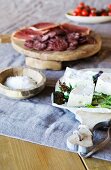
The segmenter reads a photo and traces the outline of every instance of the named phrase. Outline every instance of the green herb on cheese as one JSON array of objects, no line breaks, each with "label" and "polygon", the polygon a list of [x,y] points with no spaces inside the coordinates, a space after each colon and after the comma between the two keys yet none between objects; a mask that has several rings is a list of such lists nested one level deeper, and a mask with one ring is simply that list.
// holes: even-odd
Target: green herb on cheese
[{"label": "green herb on cheese", "polygon": [[111,109],[111,95],[107,95],[102,93],[99,93],[95,92],[93,96],[92,103],[91,105],[86,105],[86,107],[91,108],[95,107],[99,107]]}]

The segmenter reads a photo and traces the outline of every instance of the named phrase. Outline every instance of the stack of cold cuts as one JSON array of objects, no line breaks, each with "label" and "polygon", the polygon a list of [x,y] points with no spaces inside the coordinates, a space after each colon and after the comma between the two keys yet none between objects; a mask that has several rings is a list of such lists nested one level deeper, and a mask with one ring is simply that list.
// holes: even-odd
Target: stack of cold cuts
[{"label": "stack of cold cuts", "polygon": [[60,70],[63,66],[62,64],[64,60],[66,64],[68,61],[72,61],[79,58],[83,58],[82,57],[78,57],[80,50],[82,51],[81,47],[88,45],[93,45],[96,43],[96,39],[91,35],[91,31],[89,28],[83,27],[78,26],[66,23],[62,24],[46,23],[40,23],[33,25],[30,27],[22,29],[18,31],[14,34],[14,37],[24,42],[24,49],[29,52],[29,56],[27,52],[28,57],[26,57],[26,64],[31,67],[36,68],[43,69],[47,69]]}]

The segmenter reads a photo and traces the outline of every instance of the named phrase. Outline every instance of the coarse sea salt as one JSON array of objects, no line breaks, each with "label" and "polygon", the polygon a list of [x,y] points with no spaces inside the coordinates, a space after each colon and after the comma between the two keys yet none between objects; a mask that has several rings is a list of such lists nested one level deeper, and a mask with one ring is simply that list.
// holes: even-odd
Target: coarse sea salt
[{"label": "coarse sea salt", "polygon": [[13,76],[15,77],[11,76],[13,77],[8,77],[5,82],[4,85],[10,88],[11,89],[15,90],[19,90],[20,88],[20,90],[25,89],[31,89],[37,87],[37,85],[36,81],[35,81],[31,78],[27,76]]}]

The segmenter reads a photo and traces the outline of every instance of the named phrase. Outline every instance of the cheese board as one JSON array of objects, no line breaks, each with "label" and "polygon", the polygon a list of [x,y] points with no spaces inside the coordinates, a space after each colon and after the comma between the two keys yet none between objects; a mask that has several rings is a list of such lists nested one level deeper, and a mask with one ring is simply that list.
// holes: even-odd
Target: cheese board
[{"label": "cheese board", "polygon": [[[92,108],[84,107],[83,106],[79,107],[74,106],[74,107],[67,106],[67,102],[63,104],[58,104],[54,102],[54,97],[52,93],[52,104],[53,106],[61,108],[66,109],[74,113],[75,117],[80,123],[80,124],[77,130],[73,132],[73,135],[69,136],[67,139],[67,145],[69,149],[73,150],[75,146],[77,147],[78,145],[78,152],[79,152],[86,155],[89,151],[91,151],[94,146],[93,139],[93,132],[98,125],[102,127],[104,127],[106,124],[108,127],[111,126],[111,109],[102,107],[96,107]],[[111,73],[111,69],[97,68],[93,69],[86,69],[80,70],[78,71],[81,76],[83,76],[83,72],[86,75],[88,71],[92,76],[92,72],[94,74],[97,74],[100,70],[104,72],[102,73],[109,74]],[[63,76],[62,78],[58,79],[60,80],[56,83],[55,90],[56,91],[58,91],[58,86],[60,85],[60,81],[65,80]],[[78,99],[73,97],[73,101],[76,100]],[[68,84],[68,77],[66,77],[67,82]],[[84,92],[84,89],[83,90]],[[70,97],[70,94],[69,95]],[[81,100],[81,97],[80,98]]]},{"label": "cheese board", "polygon": [[27,57],[26,60],[26,65],[30,67],[32,67],[36,69],[45,69],[60,70],[64,68],[64,66],[68,66],[68,62],[75,61],[75,60],[84,59],[92,56],[93,58],[93,55],[100,51],[102,45],[102,41],[100,35],[92,30],[90,28],[77,25],[75,25],[68,23],[57,24],[51,23],[37,23],[37,24],[27,27],[21,28],[18,30],[12,33],[11,37],[10,39],[10,35],[1,35],[0,38],[0,42],[9,42],[11,39],[11,43],[14,49],[20,53],[23,54]]},{"label": "cheese board", "polygon": [[11,38],[11,42],[14,49],[23,54],[27,56],[26,63],[30,66],[36,69],[38,68],[40,69],[44,69],[61,70],[62,68],[63,62],[73,61],[90,57],[97,53],[101,49],[102,41],[100,35],[89,28],[81,26],[69,24],[69,23],[56,24],[52,23],[39,23],[25,28],[21,28],[13,33],[12,32]]},{"label": "cheese board", "polygon": [[34,50],[30,50],[24,47],[24,41],[20,41],[19,39],[15,39],[14,36],[15,32],[13,35],[12,33],[11,41],[13,48],[18,51],[18,52],[30,57],[35,58],[42,60],[49,61],[57,61],[61,62],[66,61],[72,61],[85,58],[89,57],[95,54],[101,49],[101,45],[102,43],[100,35],[99,35],[94,32],[92,32],[92,36],[95,37],[96,41],[96,43],[95,44],[83,45],[76,49],[77,50],[65,51],[58,51],[52,52],[54,51],[47,51],[49,52],[42,51],[38,52]]}]

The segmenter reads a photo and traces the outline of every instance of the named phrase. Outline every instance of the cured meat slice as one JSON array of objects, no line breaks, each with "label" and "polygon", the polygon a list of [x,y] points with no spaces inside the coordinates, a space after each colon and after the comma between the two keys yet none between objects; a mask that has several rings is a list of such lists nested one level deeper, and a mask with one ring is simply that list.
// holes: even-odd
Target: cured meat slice
[{"label": "cured meat slice", "polygon": [[34,30],[31,28],[26,28],[22,29],[18,31],[14,34],[14,38],[15,37],[19,39],[27,40],[35,37],[35,36],[44,34],[48,32],[48,30],[46,31],[38,31],[40,30],[36,31],[38,30]]},{"label": "cured meat slice", "polygon": [[59,37],[55,37],[55,38],[49,40],[48,46],[46,50],[49,51],[63,51],[67,50],[68,46],[68,44],[65,40],[65,39]]},{"label": "cured meat slice", "polygon": [[92,29],[90,29],[86,27],[82,27],[80,26],[67,23],[63,23],[62,25],[61,23],[61,28],[65,30],[67,32],[76,32],[81,33],[86,35],[90,35],[89,34],[91,30]]},{"label": "cured meat slice", "polygon": [[32,25],[34,27],[41,30],[48,30],[52,28],[54,28],[60,25],[58,24],[56,24],[48,22],[41,22],[43,23],[39,23]]},{"label": "cured meat slice", "polygon": [[32,27],[22,29],[18,31],[14,34],[14,38],[15,37],[19,39],[27,40],[31,38],[33,38],[38,35],[43,35],[47,33],[48,31],[49,33],[49,30],[58,26],[59,25],[52,23],[47,23],[49,22],[45,23],[40,23],[30,26]]},{"label": "cured meat slice", "polygon": [[43,23],[38,23],[31,26],[38,28],[39,29],[40,29],[51,26],[55,26],[55,24],[50,22],[41,22]]}]

